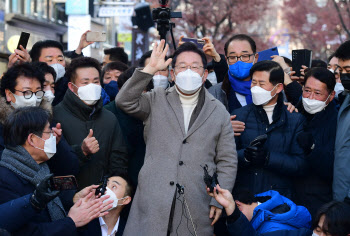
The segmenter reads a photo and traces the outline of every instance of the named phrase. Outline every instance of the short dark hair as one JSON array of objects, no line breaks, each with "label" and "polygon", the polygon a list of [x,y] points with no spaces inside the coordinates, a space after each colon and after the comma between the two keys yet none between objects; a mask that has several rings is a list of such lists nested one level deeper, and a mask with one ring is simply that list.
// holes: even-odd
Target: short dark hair
[{"label": "short dark hair", "polygon": [[176,65],[177,58],[181,53],[186,52],[193,52],[197,54],[201,57],[204,69],[206,69],[207,63],[206,55],[204,53],[201,49],[197,49],[199,48],[194,44],[190,42],[187,42],[183,44],[174,52],[172,59],[172,68],[175,68],[175,63]]},{"label": "short dark hair", "polygon": [[109,60],[114,61],[119,61],[125,63],[123,64],[128,64],[128,56],[126,52],[125,53],[124,48],[120,47],[115,47],[113,48],[105,49],[104,52],[105,55],[110,55]]},{"label": "short dark hair", "polygon": [[237,34],[239,35],[235,35],[228,40],[225,44],[224,47],[225,55],[227,56],[229,44],[233,41],[247,41],[250,45],[253,52],[254,53],[256,53],[256,44],[254,40],[249,36],[244,34]]},{"label": "short dark hair", "polygon": [[17,78],[21,76],[26,76],[24,77],[30,78],[34,80],[38,80],[42,88],[44,87],[45,78],[43,73],[33,67],[31,63],[23,63],[25,64],[16,65],[10,68],[3,76],[1,80],[0,91],[2,96],[4,97],[6,96],[5,91],[5,89],[9,89],[12,93],[15,93],[15,90],[14,90],[17,85]]},{"label": "short dark hair", "polygon": [[271,61],[265,60],[267,61],[261,61],[254,64],[250,71],[250,76],[252,77],[255,72],[260,71],[270,72],[269,82],[273,84],[274,85],[276,85],[280,83],[284,84],[284,72],[282,68],[277,62]]},{"label": "short dark hair", "polygon": [[[121,89],[126,82],[131,78],[137,68],[137,67],[134,66],[129,68],[120,75],[117,82],[118,84],[118,88]],[[147,84],[146,91],[149,91],[153,89],[154,87],[152,79],[148,85]]]},{"label": "short dark hair", "polygon": [[326,68],[327,68],[327,63],[322,60],[318,59],[313,59],[315,60],[312,60],[311,68],[317,67]]},{"label": "short dark hair", "polygon": [[57,48],[61,50],[63,55],[64,51],[63,46],[60,42],[52,40],[45,40],[43,41],[39,41],[34,44],[30,52],[29,53],[31,57],[32,61],[39,61],[39,59],[41,55],[41,50],[44,48]]},{"label": "short dark hair", "polygon": [[41,72],[42,72],[45,77],[46,74],[50,74],[54,77],[53,78],[55,82],[56,80],[57,75],[55,69],[47,64],[48,63],[42,62],[36,61],[38,62],[34,62],[33,61],[32,66],[36,68]]},{"label": "short dark hair", "polygon": [[104,66],[102,71],[101,78],[103,79],[105,73],[112,70],[120,70],[118,71],[123,72],[127,70],[128,68],[129,67],[125,64],[119,61],[114,61],[109,63]]},{"label": "short dark hair", "polygon": [[345,42],[340,45],[338,49],[337,49],[335,53],[335,57],[336,57],[341,60],[345,61],[346,60],[350,60],[350,40],[349,40]]},{"label": "short dark hair", "polygon": [[313,222],[313,229],[317,228],[321,217],[323,216],[325,217],[322,228],[323,231],[328,233],[331,235],[343,236],[347,236],[350,232],[350,206],[346,203],[337,201],[333,201],[324,205],[319,209],[316,217]]},{"label": "short dark hair", "polygon": [[76,77],[76,70],[80,68],[95,68],[98,72],[100,76],[101,74],[101,69],[100,64],[96,59],[89,57],[78,57],[80,58],[73,59],[70,64],[67,68],[66,71],[66,75],[70,82],[74,82],[74,81]]},{"label": "short dark hair", "polygon": [[23,107],[14,110],[8,117],[4,123],[4,129],[3,133],[4,141],[5,145],[13,146],[24,145],[28,137],[31,133],[35,134],[41,137],[47,123],[51,121],[51,115],[49,111],[39,107]]},{"label": "short dark hair", "polygon": [[333,91],[336,84],[336,79],[334,73],[333,73],[326,68],[318,67],[314,67],[316,68],[311,68],[305,75],[304,80],[306,85],[308,78],[313,77],[321,82],[326,84],[327,88],[327,90],[330,94]]},{"label": "short dark hair", "polygon": [[153,50],[151,50],[147,52],[142,55],[139,61],[139,67],[145,67],[145,61],[149,58],[151,57],[152,51]]},{"label": "short dark hair", "polygon": [[124,196],[128,196],[133,197],[135,190],[131,180],[128,174],[124,173],[116,173],[112,174],[108,177],[119,177],[123,178],[126,182],[127,183]]}]

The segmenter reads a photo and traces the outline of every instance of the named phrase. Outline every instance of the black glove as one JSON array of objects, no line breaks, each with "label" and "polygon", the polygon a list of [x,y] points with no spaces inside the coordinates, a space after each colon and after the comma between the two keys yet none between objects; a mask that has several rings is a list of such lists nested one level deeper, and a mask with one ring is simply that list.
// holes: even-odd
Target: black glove
[{"label": "black glove", "polygon": [[297,137],[297,141],[300,146],[304,151],[304,152],[306,155],[310,154],[313,149],[314,144],[314,140],[313,136],[311,132],[301,132]]},{"label": "black glove", "polygon": [[53,175],[54,174],[49,174],[51,175],[48,175],[37,185],[35,190],[30,200],[31,204],[38,210],[42,210],[46,207],[47,203],[54,199],[61,192],[56,190],[52,191],[50,187],[51,187],[50,179]]},{"label": "black glove", "polygon": [[244,155],[245,159],[253,165],[258,166],[264,166],[266,163],[268,159],[268,153],[264,148],[263,146],[248,146],[244,151]]}]

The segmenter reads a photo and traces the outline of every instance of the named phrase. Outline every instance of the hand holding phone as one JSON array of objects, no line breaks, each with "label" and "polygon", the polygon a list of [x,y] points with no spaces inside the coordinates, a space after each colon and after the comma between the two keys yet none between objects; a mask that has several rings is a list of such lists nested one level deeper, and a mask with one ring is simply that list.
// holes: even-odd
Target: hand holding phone
[{"label": "hand holding phone", "polygon": [[302,49],[300,50],[293,50],[292,53],[292,68],[294,72],[295,70],[295,76],[301,77],[301,72],[300,70],[304,68],[301,66],[305,66],[309,68],[311,67],[312,57],[312,50]]},{"label": "hand holding phone", "polygon": [[22,45],[22,46],[25,50],[27,46],[29,40],[30,34],[26,32],[21,32],[21,34],[17,47],[18,50],[21,50],[20,46]]},{"label": "hand holding phone", "polygon": [[278,48],[276,47],[274,47],[260,52],[258,52],[259,58],[258,56],[258,61],[256,62],[267,60],[272,60],[272,58],[270,57],[277,55],[277,56],[279,55]]}]

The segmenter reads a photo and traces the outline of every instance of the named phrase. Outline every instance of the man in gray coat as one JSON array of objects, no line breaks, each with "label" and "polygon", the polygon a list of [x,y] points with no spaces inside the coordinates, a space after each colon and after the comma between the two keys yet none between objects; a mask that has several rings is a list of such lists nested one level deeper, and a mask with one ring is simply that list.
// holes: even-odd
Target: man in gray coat
[{"label": "man in gray coat", "polygon": [[[194,44],[188,43],[182,44],[175,53],[172,59],[164,60],[169,46],[164,47],[165,43],[163,39],[159,45],[155,44],[149,64],[142,70],[137,69],[132,77],[125,84],[116,99],[117,105],[127,113],[142,120],[145,125],[144,133],[146,145],[145,163],[139,174],[137,191],[131,209],[124,235],[129,236],[141,235],[145,236],[184,235],[213,235],[213,225],[220,216],[222,207],[212,198],[206,194],[206,188],[203,180],[204,172],[202,167],[207,165],[209,174],[217,173],[220,186],[232,190],[235,180],[237,168],[237,156],[234,135],[230,122],[230,117],[224,106],[211,95],[207,91],[203,86],[208,73],[206,69],[206,56]],[[166,68],[172,61],[172,68],[171,75],[176,85],[166,90],[159,88],[147,93],[143,93],[147,85],[152,79],[153,74]],[[183,186],[183,192],[179,191],[178,186]]]},{"label": "man in gray coat", "polygon": [[350,86],[350,40],[343,43],[336,51],[335,55],[339,60],[339,68],[340,78],[345,90],[342,94],[346,96],[339,111],[338,116],[337,129],[335,145],[334,177],[333,180],[333,195],[334,199],[339,201],[343,201],[346,196],[350,193],[350,147],[350,92],[349,94]]}]

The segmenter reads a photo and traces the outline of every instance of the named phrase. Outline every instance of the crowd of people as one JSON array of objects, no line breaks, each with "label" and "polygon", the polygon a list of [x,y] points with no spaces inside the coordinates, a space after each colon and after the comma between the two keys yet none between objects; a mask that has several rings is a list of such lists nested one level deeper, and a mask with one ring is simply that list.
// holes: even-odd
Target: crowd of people
[{"label": "crowd of people", "polygon": [[270,60],[259,61],[259,52],[252,37],[242,34],[234,35],[224,44],[224,54],[219,54],[208,36],[202,39],[205,43],[202,50],[192,43],[179,40],[179,48],[170,56],[169,47],[164,40],[154,44],[153,50],[145,53],[136,65],[130,65],[127,55],[122,47],[107,49],[102,62],[83,55],[82,50],[91,44],[83,33],[77,50],[66,52],[58,41],[48,40],[36,42],[29,52],[22,47],[9,56],[8,70],[1,76],[0,91],[0,235],[90,235],[113,236],[163,235],[270,236],[350,236],[350,41],[344,42],[328,59],[328,63],[318,60],[313,61],[311,68],[302,67],[300,77],[296,76],[290,59],[273,55]]}]

